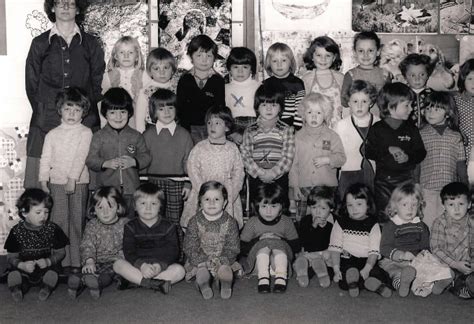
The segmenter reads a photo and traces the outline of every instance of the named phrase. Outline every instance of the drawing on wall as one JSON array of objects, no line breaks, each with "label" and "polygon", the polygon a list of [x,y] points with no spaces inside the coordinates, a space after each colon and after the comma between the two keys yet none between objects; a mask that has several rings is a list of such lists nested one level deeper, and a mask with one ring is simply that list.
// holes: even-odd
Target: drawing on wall
[{"label": "drawing on wall", "polygon": [[466,33],[474,34],[474,19],[472,16],[473,12],[472,5],[472,0],[459,1],[449,0],[440,0],[440,32],[447,34],[468,34]]},{"label": "drawing on wall", "polygon": [[51,27],[51,23],[44,12],[37,10],[33,10],[31,13],[27,14],[25,25],[25,26],[30,32],[32,37],[34,37],[38,36],[42,33],[44,32]]},{"label": "drawing on wall", "polygon": [[352,29],[355,31],[372,30],[376,32],[395,33],[436,33],[439,31],[438,16],[439,0],[354,0],[352,6]]},{"label": "drawing on wall", "polygon": [[468,35],[466,35],[461,38],[460,42],[460,46],[459,61],[462,65],[466,60],[474,58],[474,36]]}]

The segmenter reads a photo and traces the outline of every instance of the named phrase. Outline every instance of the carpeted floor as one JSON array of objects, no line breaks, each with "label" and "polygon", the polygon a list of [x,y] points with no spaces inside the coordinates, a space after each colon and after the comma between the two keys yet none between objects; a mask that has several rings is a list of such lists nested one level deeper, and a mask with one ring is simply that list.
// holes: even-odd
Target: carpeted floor
[{"label": "carpeted floor", "polygon": [[313,280],[308,288],[299,288],[294,279],[290,280],[288,291],[284,294],[275,294],[261,295],[256,292],[257,279],[243,279],[237,281],[234,287],[234,294],[230,300],[222,300],[217,297],[208,301],[203,300],[193,284],[182,282],[174,286],[170,294],[166,296],[146,289],[133,289],[118,291],[113,287],[106,288],[100,300],[94,301],[86,290],[76,301],[68,299],[66,285],[60,285],[47,302],[40,302],[37,298],[38,288],[32,288],[21,303],[14,303],[5,284],[0,285],[0,323],[152,323],[381,323],[474,323],[474,300],[461,300],[448,293],[442,295],[423,298],[411,295],[406,298],[401,298],[395,295],[387,299],[363,290],[358,298],[352,298],[333,283],[329,289],[322,289]]}]

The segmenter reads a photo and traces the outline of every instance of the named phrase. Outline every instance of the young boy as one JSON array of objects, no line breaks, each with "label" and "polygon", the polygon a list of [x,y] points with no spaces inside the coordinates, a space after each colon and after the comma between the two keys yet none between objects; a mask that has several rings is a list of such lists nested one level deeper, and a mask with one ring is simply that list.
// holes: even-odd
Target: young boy
[{"label": "young boy", "polygon": [[57,111],[61,117],[61,124],[49,132],[46,136],[40,161],[39,178],[42,190],[51,194],[54,203],[51,210],[51,220],[59,226],[68,236],[71,244],[66,249],[66,256],[61,263],[65,272],[78,271],[81,264],[79,248],[86,217],[89,177],[89,173],[85,163],[92,137],[92,130],[80,123],[88,113],[90,105],[89,101],[82,91],[75,87],[71,87],[59,93],[56,102]]},{"label": "young boy", "polygon": [[182,75],[178,83],[177,90],[177,106],[181,125],[190,131],[195,144],[201,140],[207,138],[207,128],[205,124],[205,116],[208,108],[214,105],[225,105],[225,85],[224,80],[213,68],[214,62],[217,56],[217,45],[212,39],[202,34],[194,37],[188,45],[187,54],[191,59],[193,66],[191,70]]},{"label": "young boy", "polygon": [[474,220],[469,212],[471,204],[469,188],[464,183],[454,182],[443,187],[440,196],[445,209],[445,213],[434,221],[432,228],[430,242],[432,253],[451,268],[454,281],[453,285],[450,290],[452,293],[461,298],[468,299],[474,298]]},{"label": "young boy", "polygon": [[139,185],[139,176],[138,171],[146,168],[151,163],[151,156],[142,134],[128,126],[129,119],[133,114],[133,105],[132,98],[124,88],[111,88],[104,95],[101,107],[101,114],[107,119],[107,124],[100,130],[93,135],[92,141],[86,163],[89,168],[97,173],[97,187],[104,186],[114,186],[120,189],[126,201],[128,209],[128,217],[133,218],[134,214],[132,202],[132,196],[135,190]]},{"label": "young boy", "polygon": [[168,295],[172,284],[177,283],[185,277],[185,269],[177,262],[179,253],[178,240],[176,226],[162,217],[165,206],[165,193],[153,183],[145,183],[140,185],[134,194],[134,200],[138,217],[125,224],[123,240],[123,249],[125,260],[117,260],[113,267],[115,272],[127,280],[137,285],[159,291]]},{"label": "young boy", "polygon": [[43,301],[47,299],[56,286],[58,279],[57,268],[66,253],[64,247],[69,244],[69,240],[59,226],[48,220],[49,212],[53,204],[51,196],[40,189],[27,189],[20,197],[17,202],[17,206],[21,221],[11,229],[3,248],[8,252],[7,259],[12,269],[8,276],[8,286],[11,291],[13,299],[17,302],[23,300],[23,295],[32,285],[40,285],[39,299]]},{"label": "young boy", "polygon": [[367,158],[375,161],[376,171],[374,183],[375,201],[379,216],[379,222],[383,223],[389,220],[384,211],[392,192],[398,185],[415,180],[414,169],[427,155],[418,128],[408,121],[412,109],[411,104],[414,98],[414,92],[404,84],[398,82],[385,85],[380,91],[377,102],[382,120],[374,124],[370,129],[367,136],[366,153]]}]

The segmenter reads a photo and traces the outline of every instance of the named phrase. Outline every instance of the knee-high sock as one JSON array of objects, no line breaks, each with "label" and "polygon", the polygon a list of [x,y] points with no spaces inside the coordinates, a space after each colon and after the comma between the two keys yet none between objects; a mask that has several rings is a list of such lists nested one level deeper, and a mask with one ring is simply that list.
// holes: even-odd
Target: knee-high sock
[{"label": "knee-high sock", "polygon": [[270,258],[268,254],[265,253],[261,253],[257,255],[256,260],[256,264],[257,268],[258,278],[269,277],[269,266]]},{"label": "knee-high sock", "polygon": [[275,277],[287,278],[287,274],[288,268],[287,270],[288,264],[288,260],[286,254],[282,253],[278,253],[274,255],[275,269]]}]

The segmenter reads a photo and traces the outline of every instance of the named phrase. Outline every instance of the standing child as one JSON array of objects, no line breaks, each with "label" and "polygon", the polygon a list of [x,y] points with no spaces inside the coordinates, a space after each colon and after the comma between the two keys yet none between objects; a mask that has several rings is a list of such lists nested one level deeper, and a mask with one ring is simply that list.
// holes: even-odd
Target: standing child
[{"label": "standing child", "polygon": [[284,293],[287,287],[288,267],[292,262],[294,254],[300,250],[300,245],[297,232],[293,223],[290,218],[282,214],[282,210],[286,197],[286,192],[276,183],[263,183],[258,188],[257,195],[255,201],[258,205],[257,210],[258,216],[250,218],[241,233],[241,246],[243,254],[249,254],[244,265],[244,270],[251,271],[255,268],[258,276],[258,293],[268,293],[271,291],[270,286],[270,273],[275,276],[273,292],[278,293]]},{"label": "standing child", "polygon": [[411,103],[414,97],[414,93],[406,84],[398,83],[388,84],[384,86],[379,94],[377,101],[379,107],[382,120],[374,124],[370,129],[367,136],[367,141],[365,150],[367,158],[375,161],[376,165],[376,171],[374,183],[376,208],[379,214],[379,222],[386,222],[388,219],[384,212],[391,194],[394,188],[402,183],[414,181],[414,170],[417,164],[424,160],[426,155],[426,151],[418,129],[408,119],[412,110]]},{"label": "standing child", "polygon": [[300,115],[303,117],[304,125],[302,129],[298,131],[295,137],[296,150],[292,166],[289,175],[290,197],[290,206],[295,206],[295,200],[300,201],[298,212],[298,216],[302,217],[306,216],[306,203],[307,197],[312,187],[319,186],[331,186],[335,191],[338,184],[337,177],[337,168],[339,168],[345,163],[346,159],[344,152],[344,148],[340,138],[337,133],[328,127],[333,115],[333,104],[329,97],[316,93],[312,93],[303,99],[302,103],[299,108]]},{"label": "standing child", "polygon": [[281,121],[285,123],[289,126],[293,126],[297,130],[303,126],[302,120],[297,111],[299,104],[305,95],[305,87],[303,81],[294,75],[296,71],[297,67],[293,52],[289,46],[283,43],[278,42],[271,45],[268,49],[265,59],[265,69],[270,77],[264,81],[264,85],[273,88],[281,87],[284,92],[284,106],[282,106]]},{"label": "standing child", "polygon": [[195,144],[207,137],[207,130],[205,118],[208,109],[212,106],[225,104],[225,83],[223,77],[218,74],[213,68],[214,62],[217,56],[218,47],[212,39],[202,34],[194,37],[188,45],[187,54],[191,59],[193,66],[191,70],[181,76],[177,88],[177,94],[178,102],[177,106],[181,125],[189,130]]},{"label": "standing child", "polygon": [[148,54],[146,65],[146,71],[150,79],[140,90],[136,102],[135,113],[136,129],[143,134],[148,124],[154,124],[152,116],[149,113],[149,99],[156,90],[161,89],[166,89],[175,91],[175,85],[172,84],[172,79],[177,69],[174,56],[167,50],[163,48],[155,48]]},{"label": "standing child", "polygon": [[424,118],[427,122],[420,131],[421,136],[427,153],[426,158],[420,163],[420,184],[422,188],[425,204],[423,212],[424,216],[423,221],[430,229],[434,220],[443,214],[443,207],[440,196],[440,192],[443,187],[451,182],[459,180],[468,184],[465,153],[462,136],[458,131],[458,127],[455,102],[451,94],[447,92],[437,92],[433,91],[426,99],[427,105],[424,111]]},{"label": "standing child", "polygon": [[234,121],[234,132],[233,137],[236,143],[240,144],[242,141],[242,136],[244,131],[248,126],[256,121],[256,115],[254,107],[254,98],[256,90],[260,86],[260,82],[254,79],[256,74],[256,56],[251,50],[245,47],[234,47],[230,52],[227,60],[226,65],[230,75],[231,81],[225,85],[225,100],[226,106],[230,108]]},{"label": "standing child", "polygon": [[302,287],[307,287],[309,284],[308,270],[311,268],[318,278],[320,286],[326,288],[330,286],[330,279],[327,267],[327,264],[332,264],[330,252],[328,250],[331,232],[333,225],[328,220],[335,208],[334,193],[334,189],[327,186],[320,186],[312,189],[308,195],[307,202],[310,214],[303,217],[300,223],[299,230],[299,236],[302,247],[302,250],[293,265],[295,271],[298,284]]},{"label": "standing child", "polygon": [[350,115],[338,122],[335,128],[336,133],[339,135],[344,146],[344,152],[346,156],[346,162],[342,165],[340,173],[338,191],[341,199],[349,186],[356,183],[362,183],[366,185],[373,191],[375,171],[375,163],[366,157],[365,149],[367,142],[367,138],[369,131],[374,123],[380,120],[379,116],[374,116],[370,111],[375,102],[377,95],[375,88],[369,82],[362,80],[355,80],[352,84],[349,90],[349,99],[348,104],[350,108]]},{"label": "standing child", "polygon": [[79,291],[84,283],[89,289],[90,294],[93,299],[97,299],[101,296],[101,291],[112,283],[114,277],[113,264],[117,259],[123,259],[122,242],[123,238],[124,224],[129,220],[123,217],[126,211],[126,207],[125,202],[119,191],[113,187],[102,187],[97,190],[91,198],[91,216],[97,216],[90,220],[86,225],[80,248],[81,254],[82,275],[76,274],[71,274],[68,279],[68,292],[70,297],[76,298]]},{"label": "standing child", "polygon": [[342,118],[343,114],[343,108],[341,104],[341,91],[344,75],[339,71],[342,63],[338,44],[331,38],[327,36],[321,36],[316,38],[311,42],[310,46],[306,51],[303,58],[308,70],[312,70],[303,75],[302,79],[306,90],[306,94],[315,93],[319,93],[327,96],[332,99],[334,105],[334,109],[330,125],[335,126],[336,122]]},{"label": "standing child", "polygon": [[138,187],[134,195],[135,206],[138,217],[130,221],[125,225],[123,239],[123,251],[125,259],[118,259],[113,266],[114,271],[125,279],[139,286],[159,291],[165,294],[169,293],[172,285],[182,280],[185,275],[184,267],[177,263],[179,252],[177,232],[175,225],[162,218],[165,206],[165,193],[153,183],[144,183]]},{"label": "standing child", "polygon": [[133,114],[133,102],[131,97],[125,89],[121,88],[111,88],[104,95],[101,107],[101,113],[107,119],[107,124],[93,136],[89,152],[86,163],[89,168],[97,173],[97,186],[112,186],[119,188],[126,201],[128,210],[127,214],[130,218],[134,217],[132,194],[139,185],[139,178],[138,171],[146,168],[152,159],[142,134],[128,126],[129,119]]},{"label": "standing child", "polygon": [[26,92],[32,109],[32,113],[27,142],[27,157],[24,188],[41,188],[38,178],[40,160],[45,136],[52,129],[60,125],[61,121],[55,102],[58,93],[69,87],[77,87],[82,89],[91,103],[90,113],[83,119],[83,124],[94,130],[99,129],[99,118],[97,110],[97,103],[101,96],[101,84],[105,68],[104,54],[98,39],[80,28],[88,5],[88,1],[82,0],[44,0],[44,8],[49,20],[54,23],[52,28],[33,39],[31,45],[26,62],[25,80],[26,84]]},{"label": "standing child", "polygon": [[187,229],[188,221],[198,212],[199,194],[199,189],[203,183],[212,180],[221,182],[226,188],[228,192],[228,201],[225,209],[228,214],[235,218],[240,228],[243,226],[243,216],[242,205],[239,193],[243,185],[244,173],[243,163],[239,150],[235,144],[226,139],[226,135],[232,127],[232,116],[229,108],[222,106],[210,107],[205,118],[207,126],[208,139],[200,142],[192,149],[188,159],[187,166],[188,174],[192,184],[192,189],[188,199],[185,203],[183,213],[181,219],[181,226]]},{"label": "standing child", "polygon": [[14,300],[18,302],[23,299],[23,295],[32,285],[40,285],[39,299],[43,301],[47,299],[58,283],[58,270],[61,261],[65,255],[65,246],[69,244],[69,240],[59,226],[48,220],[49,212],[53,204],[51,196],[40,189],[26,189],[17,202],[17,206],[21,220],[11,230],[5,242],[4,248],[7,252],[7,260],[12,268],[8,275],[7,281]]},{"label": "standing child", "polygon": [[441,191],[441,197],[445,210],[444,214],[439,217],[434,221],[431,234],[431,245],[432,253],[438,257],[443,263],[449,265],[453,275],[454,283],[450,291],[457,296],[461,298],[468,299],[474,298],[474,219],[468,210],[471,208],[471,195],[469,189],[465,183],[453,182],[443,187]]},{"label": "standing child", "polygon": [[381,236],[380,227],[377,223],[375,204],[369,188],[363,184],[355,184],[348,187],[343,199],[339,215],[332,229],[329,248],[331,252],[334,272],[334,281],[338,282],[340,289],[349,290],[349,295],[356,298],[359,294],[359,289],[363,287],[384,297],[390,297],[392,293],[391,289],[385,284],[389,282],[387,274],[378,266],[377,262],[380,256],[380,244]]},{"label": "standing child", "polygon": [[204,299],[209,299],[213,297],[213,291],[210,284],[212,278],[214,278],[216,284],[220,284],[220,295],[222,299],[230,299],[232,292],[233,271],[237,265],[236,258],[240,251],[239,230],[237,223],[234,218],[225,211],[228,195],[226,188],[220,182],[214,181],[209,181],[202,184],[200,188],[198,197],[200,208],[198,212],[189,222],[184,243],[184,248],[187,259],[186,267],[188,280],[195,276],[197,285]]},{"label": "standing child", "polygon": [[46,135],[40,162],[39,180],[44,191],[51,194],[54,202],[51,211],[51,221],[59,225],[69,238],[71,244],[66,249],[66,256],[62,262],[65,271],[72,270],[78,271],[81,265],[79,248],[83,230],[85,225],[88,194],[89,173],[85,164],[92,137],[92,130],[80,123],[89,111],[90,103],[86,96],[77,88],[71,87],[59,93],[56,101],[57,111],[61,118],[61,124]]}]

